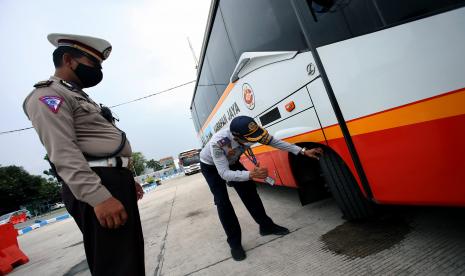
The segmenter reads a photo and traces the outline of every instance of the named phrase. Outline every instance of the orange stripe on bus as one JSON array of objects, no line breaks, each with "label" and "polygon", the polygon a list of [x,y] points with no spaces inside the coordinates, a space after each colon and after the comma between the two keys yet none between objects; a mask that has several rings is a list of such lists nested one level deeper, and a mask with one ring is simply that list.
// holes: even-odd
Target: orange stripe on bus
[{"label": "orange stripe on bus", "polygon": [[[352,120],[347,122],[348,129],[352,136],[393,128],[420,123],[465,114],[465,88],[451,92],[398,107]],[[306,142],[315,142],[320,143],[324,142],[324,137],[320,129],[283,139],[291,143]],[[324,128],[323,130],[327,140],[331,140],[343,137],[339,125],[334,125]],[[262,145],[254,148],[255,153],[262,153],[277,150],[268,146]]]},{"label": "orange stripe on bus", "polygon": [[220,98],[212,111],[205,122],[201,129],[202,133],[203,132],[213,117],[221,106],[222,104],[225,100],[227,96],[228,96],[235,85],[235,83],[229,83],[229,85],[228,85]]},{"label": "orange stripe on bus", "polygon": [[347,123],[348,128],[351,135],[356,135],[361,134],[397,127],[419,123],[439,119],[465,114],[465,89],[461,89],[438,97],[431,98],[406,105],[365,117],[352,120]]}]

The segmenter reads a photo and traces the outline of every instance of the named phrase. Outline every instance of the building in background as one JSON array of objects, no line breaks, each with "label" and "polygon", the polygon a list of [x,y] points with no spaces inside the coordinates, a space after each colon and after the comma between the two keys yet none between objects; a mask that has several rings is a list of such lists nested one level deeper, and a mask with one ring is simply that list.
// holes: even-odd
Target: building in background
[{"label": "building in background", "polygon": [[160,165],[164,168],[162,169],[175,168],[176,168],[174,160],[174,158],[170,156],[171,157],[166,157],[159,160]]}]

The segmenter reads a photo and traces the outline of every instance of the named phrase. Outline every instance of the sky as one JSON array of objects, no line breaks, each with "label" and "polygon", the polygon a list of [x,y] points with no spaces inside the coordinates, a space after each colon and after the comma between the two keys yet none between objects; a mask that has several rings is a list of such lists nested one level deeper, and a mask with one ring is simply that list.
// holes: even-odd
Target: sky
[{"label": "sky", "polygon": [[[46,38],[49,33],[65,33],[87,35],[104,38],[112,44],[113,48],[111,55],[103,64],[104,79],[99,85],[85,90],[94,101],[110,106],[160,91],[196,79],[195,63],[187,41],[188,36],[198,58],[200,53],[211,0],[180,1],[142,0],[124,1],[116,0],[82,1],[48,0],[0,0],[0,97],[0,131],[22,128],[31,126],[22,109],[23,100],[32,90],[35,83],[49,78],[54,72],[52,57],[53,47]],[[195,132],[189,109],[194,87],[193,83],[171,92],[112,109],[120,119],[118,126],[125,131],[134,151],[140,151],[149,159],[158,159],[168,156],[175,156],[183,150],[201,147]],[[17,165],[23,167],[32,174],[41,174],[49,165],[42,159],[46,153],[34,129],[0,136],[0,166]]]}]

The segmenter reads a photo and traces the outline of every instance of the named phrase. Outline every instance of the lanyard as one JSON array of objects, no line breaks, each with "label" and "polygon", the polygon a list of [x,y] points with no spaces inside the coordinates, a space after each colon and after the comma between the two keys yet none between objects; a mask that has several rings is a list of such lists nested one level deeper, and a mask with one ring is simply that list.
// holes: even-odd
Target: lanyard
[{"label": "lanyard", "polygon": [[247,158],[254,164],[257,166],[258,164],[256,157],[253,152],[251,148],[249,147],[247,147],[245,152],[244,153]]},{"label": "lanyard", "polygon": [[[249,146],[244,153],[249,160],[256,166],[258,166],[258,163],[256,157],[253,152],[251,148]],[[265,183],[266,183],[272,186],[274,186],[276,182],[272,177],[268,176],[264,179]]]}]

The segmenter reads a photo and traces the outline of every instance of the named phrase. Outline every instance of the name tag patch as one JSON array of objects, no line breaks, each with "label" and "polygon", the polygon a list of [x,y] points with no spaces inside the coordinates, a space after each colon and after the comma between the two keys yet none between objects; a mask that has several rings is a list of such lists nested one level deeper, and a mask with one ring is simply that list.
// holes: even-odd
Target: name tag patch
[{"label": "name tag patch", "polygon": [[39,98],[39,100],[47,106],[53,113],[57,113],[58,112],[61,105],[64,101],[65,100],[61,97],[57,96],[44,96]]}]

